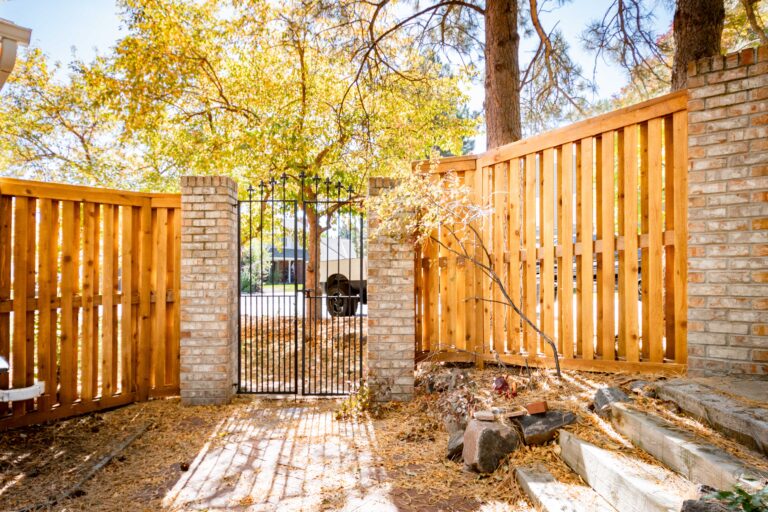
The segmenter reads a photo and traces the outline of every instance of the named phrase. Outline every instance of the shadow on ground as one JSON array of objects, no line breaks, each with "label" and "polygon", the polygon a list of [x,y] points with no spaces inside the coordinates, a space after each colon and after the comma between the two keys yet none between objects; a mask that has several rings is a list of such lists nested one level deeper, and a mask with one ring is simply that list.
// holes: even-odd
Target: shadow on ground
[{"label": "shadow on ground", "polygon": [[219,426],[186,472],[166,496],[163,505],[171,509],[230,510],[234,509],[283,511],[333,509],[346,511],[363,510],[398,510],[398,506],[390,497],[385,472],[376,456],[377,442],[373,427],[369,421],[341,422],[333,420],[332,403],[295,403],[287,407],[263,409],[256,401],[242,409],[236,417],[230,417]]}]

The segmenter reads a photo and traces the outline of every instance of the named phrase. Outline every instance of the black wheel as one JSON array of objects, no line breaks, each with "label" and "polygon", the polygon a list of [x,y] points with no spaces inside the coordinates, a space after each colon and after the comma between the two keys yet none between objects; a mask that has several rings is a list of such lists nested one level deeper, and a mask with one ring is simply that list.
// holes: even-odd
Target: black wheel
[{"label": "black wheel", "polygon": [[349,283],[343,282],[336,282],[330,285],[327,290],[327,309],[331,317],[345,317],[354,315],[360,300],[356,297],[352,297]]}]

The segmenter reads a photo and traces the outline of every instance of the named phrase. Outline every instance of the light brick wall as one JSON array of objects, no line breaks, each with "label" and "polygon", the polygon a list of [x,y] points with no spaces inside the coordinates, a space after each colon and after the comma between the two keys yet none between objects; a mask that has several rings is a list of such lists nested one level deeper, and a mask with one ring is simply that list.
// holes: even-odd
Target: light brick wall
[{"label": "light brick wall", "polygon": [[[376,226],[376,218],[371,214],[369,220],[367,253],[368,263],[367,285],[368,295],[368,326],[367,343],[368,361],[366,378],[378,401],[409,400],[413,397],[414,379],[416,325],[415,316],[415,274],[414,270],[415,252],[413,244],[381,236],[373,236],[371,228]],[[394,185],[394,180],[373,177],[369,182],[369,195],[375,196]]]},{"label": "light brick wall", "polygon": [[689,67],[689,232],[688,317],[689,375],[724,374],[745,374],[765,378],[768,374],[768,46],[727,55],[698,60]]},{"label": "light brick wall", "polygon": [[237,184],[229,177],[188,176],[182,178],[181,304],[180,390],[183,403],[191,405],[228,403],[235,391],[237,360],[237,263],[238,255]]}]

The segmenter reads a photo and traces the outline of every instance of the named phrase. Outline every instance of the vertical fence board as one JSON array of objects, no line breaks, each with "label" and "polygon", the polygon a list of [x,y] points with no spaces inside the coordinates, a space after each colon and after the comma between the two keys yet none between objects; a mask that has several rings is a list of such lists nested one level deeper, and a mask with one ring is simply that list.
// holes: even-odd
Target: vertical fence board
[{"label": "vertical fence board", "polygon": [[[132,207],[132,213],[131,270],[131,281],[130,286],[132,290],[131,297],[132,306],[131,309],[131,360],[130,364],[132,369],[131,378],[132,383],[130,391],[136,394],[138,387],[137,380],[140,384],[140,369],[138,365],[139,348],[141,344],[140,337],[140,311],[141,279],[140,264],[142,256],[141,249],[142,231],[141,217],[142,213],[142,209],[137,207]],[[175,290],[178,296],[180,293],[180,288]],[[135,301],[133,299],[134,295],[139,300]]]},{"label": "vertical fence board", "polygon": [[[0,195],[0,301],[10,301],[12,286],[11,272],[13,211],[13,200],[11,196]],[[10,362],[11,313],[0,311],[0,355]],[[10,385],[9,374],[0,374],[0,389],[8,389]],[[0,415],[5,415],[8,410],[8,404],[2,402],[0,406]]]},{"label": "vertical fence board", "polygon": [[132,348],[133,344],[133,310],[132,306],[133,284],[134,235],[133,212],[132,207],[122,207],[121,254],[121,277],[120,281],[121,303],[121,356],[121,393],[131,393],[133,388],[133,380],[132,376],[133,364]]},{"label": "vertical fence board", "polygon": [[599,236],[602,241],[602,248],[600,260],[602,267],[602,273],[601,278],[598,282],[598,307],[601,312],[601,337],[599,341],[601,345],[601,357],[606,360],[615,360],[615,350],[614,303],[615,298],[614,243],[614,200],[615,196],[614,183],[614,157],[614,132],[605,132],[601,138],[601,170],[599,187],[601,191]]},{"label": "vertical fence board", "polygon": [[40,204],[40,223],[38,269],[38,301],[39,317],[38,334],[39,338],[38,347],[38,365],[39,379],[46,383],[45,394],[39,399],[39,410],[44,411],[50,410],[52,385],[51,376],[51,352],[55,350],[55,324],[51,323],[52,315],[51,298],[56,295],[55,284],[55,275],[56,269],[52,263],[55,259],[56,249],[56,242],[53,219],[53,205],[51,199],[41,199]]},{"label": "vertical fence board", "polygon": [[139,343],[137,357],[137,372],[138,400],[147,400],[151,384],[151,341],[152,337],[150,318],[151,278],[153,254],[152,241],[152,209],[148,199],[141,208],[140,220],[141,244],[140,252],[139,285]]},{"label": "vertical fence board", "polygon": [[648,275],[649,279],[648,288],[648,324],[650,358],[651,362],[662,362],[664,355],[662,340],[664,329],[662,285],[663,287],[662,262],[662,126],[662,121],[658,119],[653,119],[648,122],[648,245],[649,258]]},{"label": "vertical fence board", "polygon": [[[505,246],[504,231],[508,207],[507,163],[494,165],[493,172],[493,194],[492,203],[493,207],[492,228],[492,246],[493,270],[504,283],[505,277],[504,250]],[[492,340],[493,350],[498,353],[506,353],[505,342],[505,318],[506,308],[503,295],[498,285],[494,283],[492,289]]]},{"label": "vertical fence board", "polygon": [[593,300],[593,191],[593,138],[581,139],[580,146],[580,158],[577,177],[578,195],[577,235],[581,248],[581,254],[578,259],[579,271],[578,297],[579,301],[579,345],[581,349],[581,354],[584,359],[594,359]]},{"label": "vertical fence board", "polygon": [[[473,350],[478,361],[477,366],[483,368],[483,359],[481,357],[485,350],[485,338],[488,334],[484,331],[483,318],[483,310],[485,306],[483,299],[483,272],[477,265],[473,265],[473,274],[474,316],[471,322],[474,343]],[[474,205],[484,205],[483,198],[483,176],[487,169],[477,168],[473,174],[473,183],[471,200]],[[473,237],[474,253],[474,260],[481,262],[486,261],[479,237]],[[483,225],[482,220],[476,220],[473,225],[474,229],[479,233],[483,233]]]},{"label": "vertical fence board", "polygon": [[113,239],[112,254],[112,289],[107,291],[113,297],[112,304],[113,313],[112,316],[112,343],[111,380],[113,384],[113,394],[117,392],[118,383],[119,367],[120,339],[119,332],[119,299],[117,300],[119,273],[120,237],[119,214],[119,206],[115,205],[113,217],[113,228],[112,235]]},{"label": "vertical fence board", "polygon": [[[36,298],[36,286],[37,276],[36,272],[37,232],[37,200],[33,198],[28,198],[29,203],[26,222],[27,228],[26,269],[27,273],[26,286],[26,302],[25,306],[26,312],[26,324],[25,353],[26,357],[25,368],[25,385],[30,386],[34,384],[35,378],[35,347],[36,325],[36,311],[27,307],[29,300]],[[26,401],[26,410],[35,410],[34,399]]]},{"label": "vertical fence board", "polygon": [[[663,229],[670,232],[674,231],[675,189],[674,150],[673,131],[673,119],[671,115],[662,119],[663,135],[663,181],[664,185],[663,200]],[[674,245],[664,245],[662,249],[663,255],[663,274],[664,278],[663,287],[663,311],[665,327],[665,334],[664,357],[670,360],[675,360],[675,317],[674,286],[675,264],[674,253],[675,249]]]},{"label": "vertical fence board", "polygon": [[[641,328],[641,358],[646,359],[650,358],[649,338],[649,272],[650,268],[649,259],[649,249],[647,243],[641,250],[641,307],[642,311]],[[649,203],[648,176],[648,123],[641,123],[640,128],[640,183],[641,235],[647,235],[649,227],[649,217],[648,213]]]},{"label": "vertical fence board", "polygon": [[[101,249],[103,246],[102,240],[103,236],[102,225],[101,205],[96,204],[94,209],[93,226],[93,281],[92,285],[94,297],[99,296],[101,292]],[[100,371],[101,361],[101,334],[100,330],[101,322],[101,314],[103,310],[103,306],[96,306],[94,312],[92,319],[92,330],[94,342],[92,348],[90,363],[92,368],[93,380],[92,387],[94,395],[100,394],[99,386],[101,385]]]},{"label": "vertical fence board", "polygon": [[439,255],[438,247],[435,241],[430,239],[427,243],[426,248],[427,259],[429,267],[427,286],[432,292],[429,297],[427,307],[430,312],[428,328],[429,335],[428,339],[428,343],[430,350],[439,350],[439,313],[438,309],[439,289],[439,263],[438,259]]},{"label": "vertical fence board", "polygon": [[104,241],[102,275],[102,338],[101,363],[102,397],[108,397],[115,393],[115,383],[113,377],[113,362],[115,334],[113,325],[114,311],[113,307],[114,301],[114,287],[113,270],[115,265],[114,256],[114,245],[115,241],[114,224],[115,207],[111,205],[104,205],[103,219]]},{"label": "vertical fence board", "polygon": [[558,260],[557,284],[558,312],[558,343],[564,357],[569,358],[574,357],[573,332],[573,189],[573,143],[568,143],[558,148],[557,156],[558,222],[557,241],[561,251]]},{"label": "vertical fence board", "polygon": [[94,322],[94,317],[98,317],[98,308],[94,307],[95,262],[98,258],[98,239],[100,235],[96,221],[97,204],[86,202],[83,207],[84,224],[83,249],[83,270],[82,293],[83,325],[81,362],[83,362],[82,369],[82,385],[81,395],[84,400],[90,400],[94,398],[97,385],[97,372],[98,366],[89,363],[93,360],[93,353],[98,346],[94,329],[98,324]]},{"label": "vertical fence board", "polygon": [[[523,277],[523,313],[535,324],[537,320],[536,311],[536,273],[537,262],[536,239],[536,202],[535,198],[536,176],[536,154],[530,154],[525,157],[525,166],[523,175],[524,189],[523,231],[524,235],[525,259]],[[537,333],[528,325],[524,325],[524,342],[528,354],[536,354],[538,350]]]},{"label": "vertical fence board", "polygon": [[[488,344],[488,349],[492,348],[490,344],[492,336],[492,328],[493,288],[491,280],[487,274],[482,273],[482,321],[484,337],[484,343]],[[483,169],[481,174],[482,182],[482,204],[484,208],[489,209],[493,207],[493,166]],[[493,262],[492,258],[493,244],[492,246],[493,226],[492,218],[483,218],[482,235],[482,240],[487,251],[491,254],[490,258],[484,254],[482,259],[483,263],[490,266]]]},{"label": "vertical fence board", "polygon": [[73,312],[74,308],[75,282],[75,259],[76,243],[75,230],[76,226],[75,211],[76,204],[71,201],[62,201],[62,237],[61,270],[62,274],[61,283],[61,353],[60,357],[61,381],[60,401],[63,407],[69,405],[74,401],[74,390],[69,375],[76,372],[73,362],[74,358],[72,354],[76,347],[76,329]]},{"label": "vertical fence board", "polygon": [[674,190],[666,192],[674,194],[673,211],[666,214],[673,216],[674,240],[674,249],[673,253],[674,269],[673,277],[674,325],[675,363],[684,364],[687,360],[687,235],[688,205],[687,201],[688,187],[688,144],[687,116],[685,112],[674,112],[673,117],[673,135],[672,139],[673,147],[666,149],[675,156],[672,167]]},{"label": "vertical fence board", "polygon": [[[455,314],[453,321],[455,325],[455,344],[458,349],[463,350],[471,349],[468,345],[468,337],[467,324],[463,321],[467,316],[468,299],[472,294],[468,293],[467,262],[465,257],[457,257],[456,266],[456,282],[455,295],[457,300]],[[461,247],[456,247],[462,255],[467,249],[467,238],[468,234],[465,226],[456,225],[457,233],[461,241]],[[462,172],[458,174],[459,186],[465,186],[466,182],[466,175]]]},{"label": "vertical fence board", "polygon": [[156,222],[156,266],[154,274],[155,282],[155,318],[152,355],[154,371],[155,387],[160,389],[165,383],[165,348],[167,331],[165,327],[166,317],[167,268],[168,238],[168,210],[160,207],[157,211]]},{"label": "vertical fence board", "polygon": [[[509,186],[508,199],[509,208],[507,237],[509,253],[509,261],[507,273],[508,293],[518,308],[521,304],[521,273],[520,262],[521,240],[521,228],[520,224],[521,208],[520,165],[520,159],[514,158],[510,163],[508,169],[508,182]],[[519,354],[522,350],[522,343],[521,320],[517,313],[509,311],[507,315],[507,325],[508,347],[511,352]]]},{"label": "vertical fence board", "polygon": [[[555,220],[554,213],[554,149],[550,148],[544,151],[541,158],[540,177],[540,190],[539,194],[540,200],[539,210],[540,216],[539,222],[542,253],[540,276],[540,300],[541,322],[540,327],[542,331],[553,339],[557,339],[554,326],[554,224]],[[550,346],[542,340],[544,354],[550,358],[554,355]]]},{"label": "vertical fence board", "polygon": [[619,180],[621,205],[619,210],[620,220],[620,231],[623,235],[624,247],[620,254],[619,270],[620,290],[619,308],[620,314],[620,346],[623,350],[623,355],[628,362],[639,362],[639,352],[638,313],[637,309],[638,297],[638,274],[637,233],[638,219],[637,198],[638,182],[637,178],[638,152],[638,128],[635,124],[623,129],[621,136],[621,142],[620,158],[623,162],[621,175]]},{"label": "vertical fence board", "polygon": [[[14,215],[13,277],[13,328],[11,370],[13,387],[26,387],[27,348],[26,343],[27,331],[26,313],[28,268],[27,253],[29,236],[28,215],[30,201],[26,198],[17,198],[15,202]],[[26,403],[13,403],[13,416],[22,416],[26,411]]]}]

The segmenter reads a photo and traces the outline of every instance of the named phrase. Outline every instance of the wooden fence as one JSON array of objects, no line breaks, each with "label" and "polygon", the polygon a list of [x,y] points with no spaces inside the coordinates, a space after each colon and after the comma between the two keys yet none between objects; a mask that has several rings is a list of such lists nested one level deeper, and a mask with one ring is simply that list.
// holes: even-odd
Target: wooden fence
[{"label": "wooden fence", "polygon": [[[556,340],[563,367],[600,371],[684,372],[686,363],[687,139],[687,92],[678,92],[485,152],[478,156],[445,158],[431,172],[454,172],[471,191],[473,204],[488,206],[491,212],[478,227],[493,264],[513,299],[544,333]],[[436,242],[423,245],[417,263],[417,342],[420,353],[441,360],[491,361],[497,358],[515,364],[553,365],[552,352],[504,301],[500,290],[469,261],[458,257]],[[436,234],[449,248],[452,242],[445,232]]]},{"label": "wooden fence", "polygon": [[0,404],[0,429],[75,415],[168,394],[179,394],[179,341],[180,237],[181,215],[179,195],[137,193],[7,179],[0,179],[0,354],[11,362],[10,374],[0,375],[0,389],[22,388],[44,380],[46,393],[36,399]]}]

